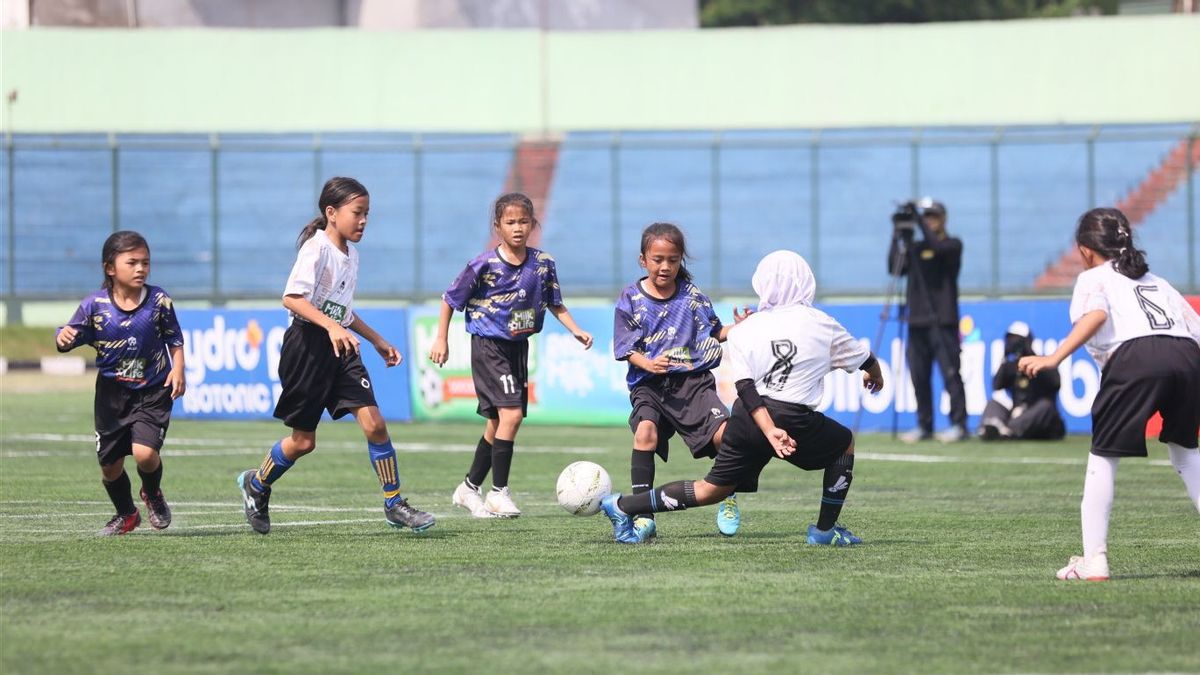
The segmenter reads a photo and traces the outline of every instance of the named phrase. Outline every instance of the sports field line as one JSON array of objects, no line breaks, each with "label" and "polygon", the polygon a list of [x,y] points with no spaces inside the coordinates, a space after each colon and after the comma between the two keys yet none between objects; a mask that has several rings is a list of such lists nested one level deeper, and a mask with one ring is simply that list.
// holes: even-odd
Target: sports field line
[{"label": "sports field line", "polygon": [[[919,463],[1011,464],[1028,465],[1057,465],[1084,466],[1087,458],[992,457],[975,457],[904,453],[881,453],[857,451],[856,455],[859,459]],[[172,457],[260,456],[264,451],[264,447],[222,446],[219,441],[200,439],[178,439],[182,441],[197,442],[201,441],[207,446],[201,449],[178,449],[171,447],[178,441],[170,440],[163,452]],[[413,453],[434,452],[474,452],[475,446],[459,444],[411,443],[393,443],[396,451]],[[521,446],[519,452],[541,454],[604,454],[606,450],[598,447],[580,446]],[[81,435],[28,434],[2,437],[0,441],[32,441],[94,443],[94,438]],[[74,457],[79,452],[66,450],[0,450],[0,458]],[[321,443],[319,448],[327,452],[346,453],[362,451],[362,444],[350,442]],[[1146,462],[1152,466],[1172,466],[1168,460],[1151,459]]]},{"label": "sports field line", "polygon": [[[139,528],[129,533],[136,535],[170,536],[175,533],[206,530],[245,530],[249,533],[248,525],[244,522],[195,525],[175,525],[163,531],[155,531],[148,527]],[[272,529],[283,527],[305,527],[367,523],[383,523],[384,519],[380,516],[375,518],[367,518],[271,522]],[[95,535],[96,529],[74,530],[16,529],[5,528],[3,532],[18,534],[43,534],[81,536]]]},{"label": "sports field line", "polygon": [[[169,437],[164,446],[164,452],[174,457],[197,457],[263,454],[269,449],[269,444],[265,439],[263,445],[249,447],[242,445],[243,441],[236,445],[219,439],[183,438]],[[0,437],[0,443],[19,442],[40,442],[96,444],[95,435],[37,433],[33,434],[17,434]],[[441,452],[474,453],[476,448],[475,444],[453,444],[393,441],[393,447],[399,452]],[[520,452],[555,454],[603,454],[605,449],[593,446],[563,446],[521,445]],[[75,456],[75,452],[59,450],[27,450],[11,451],[5,450],[0,456],[16,458],[25,457]],[[363,451],[366,442],[329,441],[318,443],[318,448],[325,451]],[[198,449],[179,449],[174,446],[198,446]]]}]

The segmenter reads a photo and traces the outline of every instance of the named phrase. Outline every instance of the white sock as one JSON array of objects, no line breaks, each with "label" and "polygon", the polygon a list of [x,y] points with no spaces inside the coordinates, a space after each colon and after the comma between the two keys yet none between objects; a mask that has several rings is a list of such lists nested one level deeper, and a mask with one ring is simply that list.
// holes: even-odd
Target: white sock
[{"label": "white sock", "polygon": [[1200,512],[1200,448],[1185,448],[1175,443],[1168,443],[1169,456],[1172,464],[1183,480],[1191,500]]},{"label": "white sock", "polygon": [[1084,558],[1090,558],[1099,554],[1106,554],[1109,517],[1113,501],[1118,457],[1103,457],[1089,453],[1081,509],[1081,517]]}]

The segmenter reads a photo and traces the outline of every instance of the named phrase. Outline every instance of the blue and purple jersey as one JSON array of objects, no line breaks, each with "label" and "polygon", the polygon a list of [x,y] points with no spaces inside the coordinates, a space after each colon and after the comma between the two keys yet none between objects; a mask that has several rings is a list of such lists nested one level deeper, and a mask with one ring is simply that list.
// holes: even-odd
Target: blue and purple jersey
[{"label": "blue and purple jersey", "polygon": [[[671,298],[659,300],[645,293],[640,286],[644,279],[630,285],[623,290],[616,305],[614,321],[614,356],[619,360],[626,360],[633,352],[639,352],[652,360],[665,353],[671,361],[668,373],[699,372],[715,368],[721,363],[722,351],[718,337],[724,325],[713,309],[710,299],[691,282],[678,282],[675,294]],[[631,390],[642,381],[654,375],[630,363],[626,381]]]},{"label": "blue and purple jersey", "polygon": [[134,390],[162,385],[171,367],[169,348],[184,346],[184,337],[176,316],[171,298],[163,289],[147,284],[142,302],[133,310],[125,311],[114,303],[108,290],[101,289],[85,297],[67,325],[78,331],[75,341],[63,352],[85,344],[93,346],[97,351],[96,366],[101,375]]},{"label": "blue and purple jersey", "polygon": [[477,336],[514,341],[524,340],[542,330],[546,307],[563,305],[554,261],[551,255],[529,246],[524,262],[514,266],[500,257],[498,249],[487,251],[472,259],[443,295],[445,302],[455,310],[465,312],[468,332]]}]

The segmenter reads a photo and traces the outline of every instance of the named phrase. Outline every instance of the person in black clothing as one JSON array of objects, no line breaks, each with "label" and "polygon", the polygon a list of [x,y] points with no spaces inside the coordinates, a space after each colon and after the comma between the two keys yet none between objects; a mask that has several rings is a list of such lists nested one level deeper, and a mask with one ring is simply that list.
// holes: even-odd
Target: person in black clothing
[{"label": "person in black clothing", "polygon": [[1041,369],[1032,379],[1019,372],[1017,365],[1020,358],[1036,354],[1031,346],[1033,338],[1028,324],[1017,320],[1008,329],[1005,336],[1005,360],[998,368],[993,380],[993,390],[1006,390],[1012,399],[1011,407],[994,398],[988,402],[981,419],[978,434],[982,440],[1059,440],[1065,435],[1065,425],[1055,403],[1062,382],[1056,368]]},{"label": "person in black clothing", "polygon": [[914,241],[913,228],[898,227],[889,252],[888,265],[890,274],[909,276],[906,301],[907,305],[908,338],[906,354],[916,395],[918,427],[901,435],[902,441],[911,442],[933,438],[932,362],[937,361],[950,401],[950,428],[936,436],[944,442],[967,439],[965,393],[960,371],[960,339],[959,335],[958,280],[962,255],[962,241],[946,232],[947,211],[943,203],[922,199],[920,217],[915,220],[923,235],[921,242]]}]

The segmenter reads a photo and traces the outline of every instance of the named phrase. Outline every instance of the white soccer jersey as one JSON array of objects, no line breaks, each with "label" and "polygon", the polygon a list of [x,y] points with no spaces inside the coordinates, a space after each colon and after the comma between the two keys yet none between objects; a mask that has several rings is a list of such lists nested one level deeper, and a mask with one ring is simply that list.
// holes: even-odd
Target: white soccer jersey
[{"label": "white soccer jersey", "polygon": [[795,304],[756,312],[730,331],[726,347],[726,360],[731,367],[734,380],[753,379],[759,394],[775,400],[801,404],[814,408],[820,403],[823,393],[823,378],[831,371],[838,368],[851,372],[859,368],[869,357],[870,351],[828,314],[811,306]]},{"label": "white soccer jersey", "polygon": [[1176,289],[1164,279],[1150,272],[1136,280],[1130,279],[1114,269],[1110,262],[1082,272],[1077,278],[1070,307],[1070,318],[1073,324],[1089,312],[1103,309],[1108,315],[1108,319],[1085,345],[1089,353],[1102,369],[1112,354],[1122,343],[1135,338],[1154,335],[1189,337],[1200,343],[1200,318]]},{"label": "white soccer jersey", "polygon": [[284,295],[301,295],[322,312],[345,327],[353,323],[352,303],[356,285],[358,269],[358,254],[354,246],[347,241],[348,254],[343,252],[331,241],[323,230],[318,230],[300,249],[284,290]]}]

